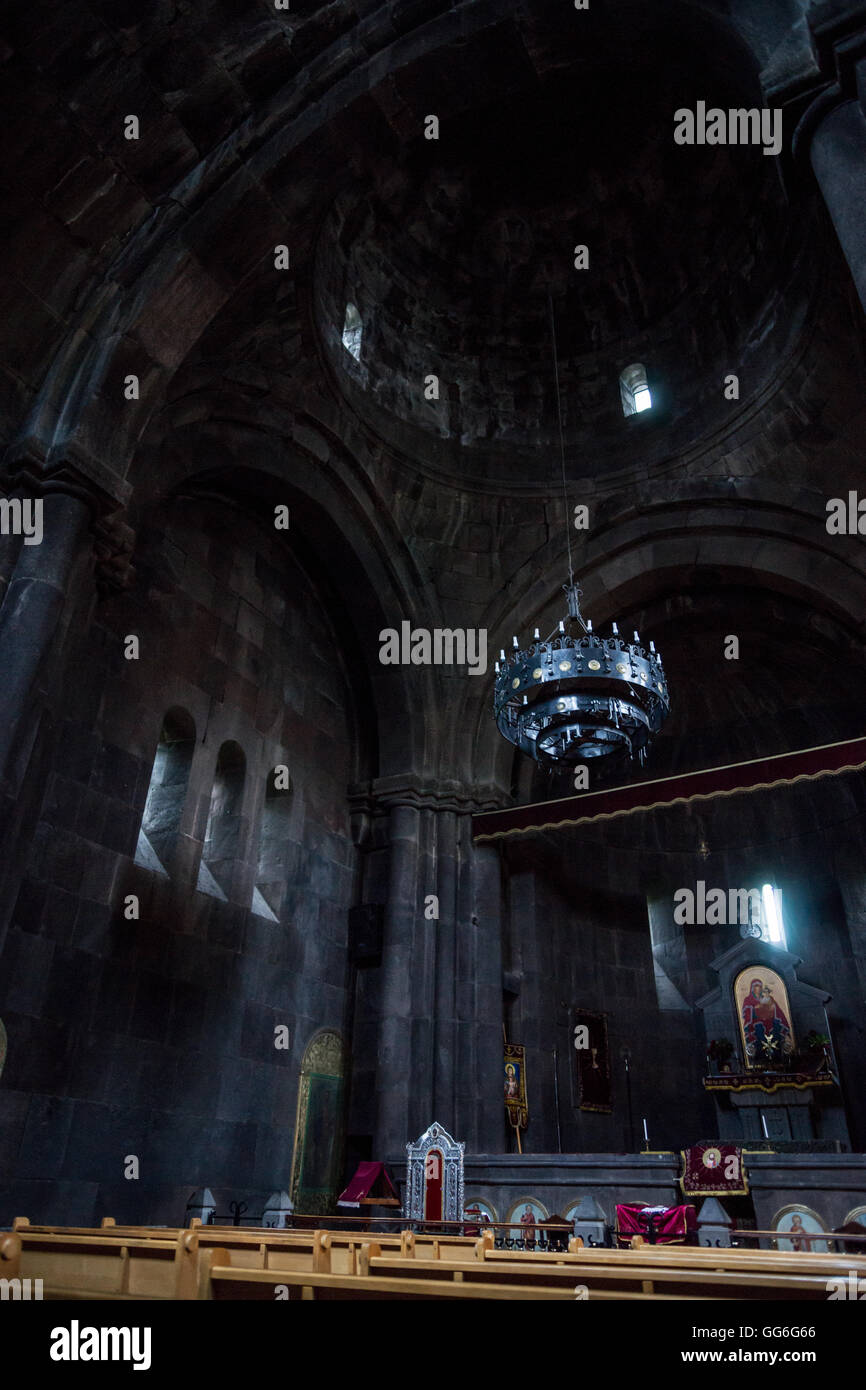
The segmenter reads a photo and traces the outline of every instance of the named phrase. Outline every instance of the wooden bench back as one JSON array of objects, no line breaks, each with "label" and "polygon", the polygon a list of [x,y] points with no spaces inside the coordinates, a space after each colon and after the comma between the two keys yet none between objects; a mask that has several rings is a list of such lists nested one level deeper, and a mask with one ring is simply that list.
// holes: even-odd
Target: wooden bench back
[{"label": "wooden bench back", "polygon": [[[420,1236],[408,1231],[372,1241],[365,1233],[318,1231],[241,1231],[234,1228],[167,1231],[157,1228],[122,1228],[110,1224],[96,1230],[33,1227],[20,1218],[13,1233],[0,1233],[0,1277],[42,1278],[46,1297],[170,1298],[223,1297],[231,1280],[223,1272],[218,1296],[209,1292],[212,1269],[233,1269],[238,1286],[252,1273],[264,1275],[263,1287],[278,1285],[282,1276],[312,1274],[348,1278],[436,1281],[555,1290],[587,1284],[593,1297],[640,1294],[706,1298],[827,1297],[827,1280],[853,1272],[866,1276],[866,1257],[791,1252],[642,1245],[630,1250],[584,1249],[573,1242],[570,1251],[504,1251],[493,1248],[493,1233],[486,1231],[477,1239]],[[307,1287],[292,1279],[287,1288]]]},{"label": "wooden bench back", "polygon": [[586,1260],[580,1255],[564,1262],[499,1259],[502,1251],[469,1265],[459,1261],[414,1259],[410,1267],[372,1243],[362,1248],[358,1266],[359,1276],[412,1277],[455,1279],[467,1284],[494,1282],[538,1287],[573,1289],[578,1283],[587,1285],[591,1298],[596,1291],[638,1289],[644,1293],[671,1292],[680,1297],[713,1296],[729,1299],[827,1299],[826,1272],[818,1274],[777,1270],[721,1270],[698,1266],[666,1266],[657,1261],[650,1264],[616,1257],[615,1251],[606,1263]]},{"label": "wooden bench back", "polygon": [[866,1258],[828,1254],[810,1255],[798,1252],[754,1251],[692,1247],[643,1246],[629,1250],[619,1250],[593,1247],[566,1253],[548,1252],[513,1252],[498,1250],[479,1252],[479,1257],[496,1262],[516,1259],[537,1264],[544,1263],[565,1264],[576,1268],[609,1263],[616,1260],[674,1269],[681,1268],[782,1272],[795,1274],[812,1273],[826,1278],[860,1268],[861,1274],[866,1275]]},{"label": "wooden bench back", "polygon": [[195,1299],[198,1295],[199,1240],[194,1232],[184,1232],[175,1241],[108,1235],[102,1232],[90,1234],[44,1233],[18,1229],[13,1237],[20,1243],[19,1268],[21,1276],[43,1279],[44,1298],[77,1298],[94,1297]]},{"label": "wooden bench back", "polygon": [[[404,1277],[409,1261],[397,1262],[398,1272],[392,1275],[378,1274],[374,1277],[313,1273],[242,1270],[214,1265],[210,1270],[209,1297],[216,1300],[237,1299],[321,1301],[419,1299],[427,1301],[467,1299],[471,1300],[574,1301],[574,1289],[483,1281],[468,1283],[455,1279]],[[650,1295],[634,1290],[612,1295],[604,1292],[596,1296],[603,1298],[648,1299]]]},{"label": "wooden bench back", "polygon": [[[318,1235],[327,1234],[331,1273],[354,1273],[359,1248],[371,1238],[366,1232],[327,1232],[265,1229],[259,1230],[195,1226],[188,1233],[181,1229],[121,1227],[107,1217],[100,1228],[65,1228],[46,1226],[31,1226],[27,1218],[15,1218],[14,1230],[29,1239],[53,1235],[94,1240],[124,1240],[135,1243],[177,1241],[185,1234],[195,1233],[200,1250],[220,1248],[231,1250],[231,1265],[243,1268],[272,1268],[306,1270],[317,1268],[314,1247]],[[381,1246],[409,1258],[417,1250],[432,1255],[446,1250],[455,1258],[470,1260],[475,1258],[476,1238],[454,1236],[427,1237],[406,1231],[381,1237]],[[485,1233],[481,1240],[492,1247],[493,1233]]]}]

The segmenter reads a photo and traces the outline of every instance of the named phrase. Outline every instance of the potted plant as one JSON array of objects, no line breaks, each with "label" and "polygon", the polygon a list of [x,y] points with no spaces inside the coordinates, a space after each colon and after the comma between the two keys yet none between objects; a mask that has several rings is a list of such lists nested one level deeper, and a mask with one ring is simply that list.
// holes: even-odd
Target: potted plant
[{"label": "potted plant", "polygon": [[813,1029],[806,1034],[804,1041],[804,1046],[807,1054],[813,1062],[819,1058],[823,1059],[820,1067],[821,1071],[830,1069],[830,1037]]},{"label": "potted plant", "polygon": [[707,1047],[707,1056],[711,1063],[716,1065],[722,1073],[730,1073],[730,1059],[734,1052],[734,1045],[728,1038],[712,1039]]}]

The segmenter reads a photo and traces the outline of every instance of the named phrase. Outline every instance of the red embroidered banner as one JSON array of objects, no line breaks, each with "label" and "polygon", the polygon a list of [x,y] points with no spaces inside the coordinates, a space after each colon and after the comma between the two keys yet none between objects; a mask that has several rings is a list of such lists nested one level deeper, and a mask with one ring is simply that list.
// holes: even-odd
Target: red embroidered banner
[{"label": "red embroidered banner", "polygon": [[866,741],[866,737],[843,742],[681,775],[506,810],[480,813],[473,816],[473,835],[476,841],[489,841],[508,836],[583,824],[679,803],[756,791],[809,779],[863,769],[866,765]]},{"label": "red embroidered banner", "polygon": [[504,1099],[512,1127],[528,1128],[528,1111],[526,1079],[525,1049],[523,1045],[504,1043]]},{"label": "red embroidered banner", "polygon": [[748,1183],[743,1162],[742,1151],[738,1146],[727,1143],[699,1144],[680,1152],[683,1159],[683,1172],[679,1181],[683,1194],[689,1196],[748,1195]]}]

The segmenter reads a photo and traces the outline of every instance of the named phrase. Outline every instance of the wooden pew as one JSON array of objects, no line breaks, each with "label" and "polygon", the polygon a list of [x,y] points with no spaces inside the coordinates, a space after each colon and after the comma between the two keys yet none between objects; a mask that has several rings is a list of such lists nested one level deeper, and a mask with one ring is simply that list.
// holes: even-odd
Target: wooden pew
[{"label": "wooden pew", "polygon": [[[866,1278],[866,1255],[845,1255],[833,1253],[791,1252],[769,1250],[748,1250],[740,1248],[670,1247],[641,1245],[623,1253],[629,1258],[638,1258],[645,1263],[659,1263],[674,1267],[685,1267],[779,1271],[794,1273],[812,1273],[828,1278],[853,1270]],[[593,1250],[592,1256],[606,1253]]]},{"label": "wooden pew", "polygon": [[[436,1258],[445,1257],[458,1260],[476,1260],[479,1256],[479,1250],[494,1250],[494,1235],[492,1231],[486,1231],[479,1237],[429,1236],[404,1230],[400,1235],[400,1252],[402,1256],[412,1258]],[[384,1250],[388,1249],[385,1241],[378,1237],[367,1234],[361,1244],[368,1244],[372,1241]]]},{"label": "wooden pew", "polygon": [[[47,1230],[19,1225],[16,1234],[24,1243],[27,1267],[42,1276],[49,1287],[76,1287],[116,1295],[197,1298],[213,1251],[219,1252],[221,1263],[253,1268],[275,1267],[304,1270],[330,1267],[329,1242],[316,1247],[316,1232],[300,1233],[300,1240],[290,1232],[271,1232],[266,1240],[235,1231],[231,1240],[223,1242],[217,1232],[181,1231],[166,1240],[166,1233],[111,1227],[96,1230],[55,1228]],[[173,1260],[178,1250],[194,1252],[191,1286],[181,1279],[179,1294],[165,1268],[169,1256]],[[355,1249],[348,1244],[338,1252],[337,1264],[348,1273],[355,1269]]]},{"label": "wooden pew", "polygon": [[[469,1300],[574,1301],[576,1297],[573,1285],[554,1288],[523,1279],[520,1283],[490,1282],[479,1279],[469,1283],[456,1279],[404,1277],[408,1261],[398,1261],[394,1275],[377,1273],[375,1277],[295,1272],[241,1270],[231,1266],[211,1268],[208,1297],[215,1300],[252,1300],[273,1301],[287,1297],[289,1301],[400,1300]],[[591,1297],[637,1300],[669,1300],[671,1295],[649,1295],[637,1290],[612,1294],[603,1292]],[[465,1262],[460,1262],[460,1271],[466,1268]]]},{"label": "wooden pew", "polygon": [[[576,1285],[587,1285],[591,1299],[646,1297],[711,1299],[826,1298],[826,1280],[866,1264],[864,1257],[685,1247],[642,1247],[626,1251],[579,1249],[566,1252],[514,1252],[493,1250],[489,1231],[471,1243],[470,1260],[462,1247],[456,1257],[447,1238],[421,1242],[409,1231],[391,1249],[363,1238],[363,1233],[208,1230],[211,1240],[202,1245],[203,1230],[181,1231],[174,1241],[152,1231],[140,1237],[110,1226],[94,1232],[46,1231],[22,1223],[2,1240],[8,1277],[42,1278],[46,1298],[274,1298],[283,1285],[290,1298],[408,1297],[575,1298]],[[219,1235],[231,1236],[231,1244],[217,1245]],[[463,1286],[432,1291],[429,1285]]]},{"label": "wooden pew", "polygon": [[[186,1298],[204,1297],[210,1265],[217,1256],[219,1264],[244,1269],[315,1272],[354,1275],[360,1246],[368,1239],[364,1233],[268,1230],[248,1232],[230,1228],[200,1228],[178,1232],[174,1240],[165,1238],[174,1234],[158,1228],[122,1228],[110,1223],[98,1229],[33,1227],[26,1218],[16,1218],[16,1239],[25,1241],[27,1270],[44,1278],[48,1297],[59,1296],[58,1290],[76,1290],[67,1296]],[[195,1249],[195,1275],[176,1292],[176,1282],[165,1268],[169,1256],[175,1257],[177,1249]],[[390,1239],[395,1258],[413,1259],[416,1245],[411,1231]],[[457,1248],[452,1237],[443,1242],[456,1259],[473,1260],[476,1241],[466,1237]]]},{"label": "wooden pew", "polygon": [[[177,1233],[157,1228],[120,1228],[109,1221],[99,1230],[31,1227],[26,1218],[17,1218],[14,1229],[26,1245],[25,1275],[42,1278],[50,1287],[79,1287],[113,1296],[170,1297],[204,1297],[212,1251],[221,1251],[216,1264],[238,1268],[354,1275],[362,1247],[375,1244],[379,1257],[416,1263],[415,1278],[428,1260],[441,1261],[442,1266],[486,1261],[490,1267],[520,1265],[524,1272],[554,1268],[584,1283],[592,1270],[594,1288],[609,1288],[612,1270],[621,1284],[634,1285],[636,1268],[641,1267],[641,1289],[650,1291],[667,1282],[695,1288],[703,1272],[745,1275],[751,1292],[755,1275],[775,1275],[797,1279],[810,1274],[823,1283],[824,1297],[829,1277],[846,1277],[849,1269],[866,1275],[866,1257],[736,1249],[635,1244],[633,1250],[582,1249],[580,1242],[572,1241],[569,1251],[496,1251],[490,1231],[477,1239],[454,1237],[420,1237],[409,1231],[371,1243],[366,1233],[277,1230],[245,1231],[234,1228],[203,1228]],[[184,1237],[195,1236],[195,1292],[164,1269],[170,1255],[175,1262]],[[37,1268],[32,1251],[41,1250],[41,1268]]]},{"label": "wooden pew", "polygon": [[[305,1270],[314,1268],[313,1250],[315,1237],[323,1233],[310,1230],[241,1229],[230,1227],[204,1227],[199,1224],[190,1228],[197,1236],[200,1250],[223,1248],[230,1250],[232,1266],[252,1268],[275,1268]],[[39,1234],[89,1237],[114,1236],[135,1241],[177,1239],[184,1233],[183,1229],[124,1227],[117,1226],[111,1218],[105,1218],[101,1228],[67,1228],[31,1226],[27,1218],[18,1217],[13,1224],[13,1229],[33,1236]],[[474,1260],[477,1238],[450,1236],[437,1237],[417,1236],[409,1230],[384,1236],[380,1242],[383,1247],[408,1257],[418,1250],[432,1256],[441,1250],[456,1259]],[[360,1247],[371,1239],[367,1232],[329,1231],[330,1271],[334,1273],[353,1273]],[[492,1245],[492,1233],[485,1233],[483,1239]]]},{"label": "wooden pew", "polygon": [[[19,1269],[21,1277],[42,1278],[44,1299],[98,1298],[103,1299],[194,1299],[198,1297],[200,1281],[200,1253],[197,1233],[185,1231],[175,1240],[137,1239],[128,1235],[50,1233],[33,1232],[19,1227],[14,1236],[20,1243]],[[220,1264],[228,1264],[229,1256],[221,1251]],[[207,1252],[208,1263],[213,1252]]]},{"label": "wooden pew", "polygon": [[548,1261],[556,1263],[609,1263],[612,1259],[621,1258],[676,1268],[701,1268],[785,1271],[796,1274],[807,1273],[823,1274],[825,1278],[854,1268],[866,1277],[866,1256],[850,1256],[835,1254],[817,1254],[732,1248],[634,1245],[628,1251],[595,1247],[582,1248],[572,1241],[567,1252],[510,1252],[493,1249],[488,1254],[476,1250],[476,1257],[495,1260],[522,1259],[537,1262]]},{"label": "wooden pew", "polygon": [[700,1265],[651,1263],[620,1257],[623,1252],[609,1252],[607,1261],[586,1260],[583,1254],[564,1261],[553,1258],[537,1262],[530,1251],[520,1260],[500,1259],[511,1252],[485,1252],[485,1256],[471,1265],[445,1259],[402,1262],[373,1244],[363,1247],[357,1268],[361,1277],[394,1277],[457,1280],[466,1284],[491,1282],[554,1289],[571,1288],[580,1283],[588,1286],[590,1299],[602,1293],[620,1297],[624,1292],[639,1291],[647,1294],[668,1293],[680,1298],[711,1297],[730,1299],[827,1299],[826,1271],[816,1274],[774,1269],[749,1269],[721,1270]]}]

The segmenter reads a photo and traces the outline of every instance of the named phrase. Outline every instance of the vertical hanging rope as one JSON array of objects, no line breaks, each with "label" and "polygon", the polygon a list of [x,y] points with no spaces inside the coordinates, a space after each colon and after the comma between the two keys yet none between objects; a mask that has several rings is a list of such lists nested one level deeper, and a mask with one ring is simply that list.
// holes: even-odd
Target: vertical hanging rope
[{"label": "vertical hanging rope", "polygon": [[568,557],[569,587],[572,591],[574,587],[574,577],[567,494],[565,454],[564,435],[558,362],[557,343],[552,293],[548,294],[556,402],[560,446],[561,472]]}]

